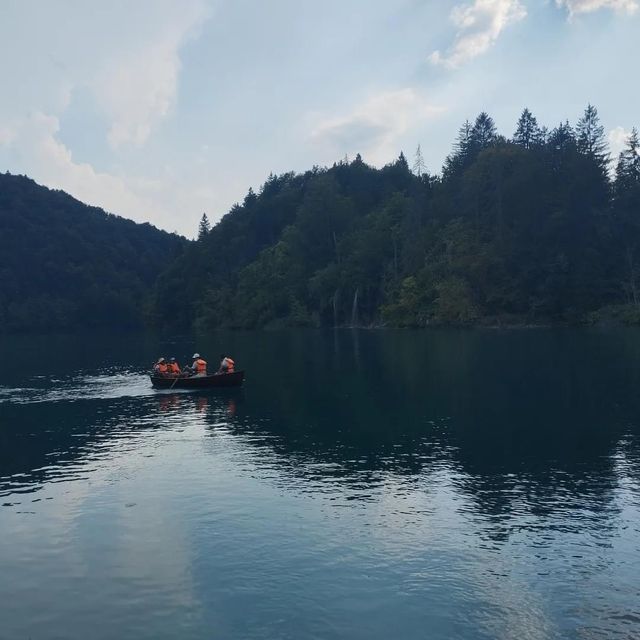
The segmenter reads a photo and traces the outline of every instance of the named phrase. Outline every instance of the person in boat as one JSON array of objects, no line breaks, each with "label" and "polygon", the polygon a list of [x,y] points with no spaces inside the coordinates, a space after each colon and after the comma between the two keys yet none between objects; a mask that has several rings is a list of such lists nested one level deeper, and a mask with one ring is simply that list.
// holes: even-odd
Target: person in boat
[{"label": "person in boat", "polygon": [[166,375],[168,372],[168,366],[166,362],[164,357],[160,357],[154,365],[153,369],[155,374],[160,375]]},{"label": "person in boat", "polygon": [[228,373],[233,373],[235,368],[235,363],[233,359],[228,356],[220,355],[221,360],[219,369],[217,373],[219,374]]},{"label": "person in boat", "polygon": [[207,362],[201,357],[199,353],[194,353],[193,358],[193,363],[189,369],[192,376],[207,376]]},{"label": "person in boat", "polygon": [[175,357],[171,357],[169,361],[168,368],[168,373],[175,376],[180,375],[181,371],[181,369],[178,363],[177,362]]}]

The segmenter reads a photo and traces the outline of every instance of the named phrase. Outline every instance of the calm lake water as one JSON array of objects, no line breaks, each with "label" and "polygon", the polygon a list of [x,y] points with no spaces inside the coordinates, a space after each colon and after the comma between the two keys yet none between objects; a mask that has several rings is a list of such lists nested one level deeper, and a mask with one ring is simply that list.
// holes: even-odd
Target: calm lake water
[{"label": "calm lake water", "polygon": [[[0,589],[0,639],[106,638],[467,639],[639,638],[640,629],[640,331],[352,331],[213,334],[205,338],[168,341],[149,335],[12,338],[0,340]],[[224,348],[247,373],[244,390],[208,392],[154,392],[144,372],[158,354],[184,359],[196,349],[213,362]]]}]

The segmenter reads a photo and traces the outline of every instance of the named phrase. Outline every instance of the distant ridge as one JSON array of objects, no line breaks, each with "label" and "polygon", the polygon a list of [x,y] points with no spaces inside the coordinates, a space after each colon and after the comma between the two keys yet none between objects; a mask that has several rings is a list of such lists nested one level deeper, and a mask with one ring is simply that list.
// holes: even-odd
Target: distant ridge
[{"label": "distant ridge", "polygon": [[66,330],[84,328],[124,329],[142,326],[144,318],[144,298],[159,272],[175,259],[188,243],[184,238],[160,230],[147,223],[140,224],[84,204],[63,191],[47,189],[24,175],[0,174],[0,332]]}]

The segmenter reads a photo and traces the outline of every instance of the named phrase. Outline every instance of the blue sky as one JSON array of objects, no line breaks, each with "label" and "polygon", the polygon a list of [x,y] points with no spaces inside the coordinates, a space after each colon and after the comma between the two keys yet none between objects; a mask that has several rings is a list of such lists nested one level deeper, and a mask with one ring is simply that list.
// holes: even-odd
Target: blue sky
[{"label": "blue sky", "polygon": [[155,0],[151,1],[3,0],[0,4],[0,171],[23,173],[52,188],[59,188],[106,210],[192,237],[203,211],[215,222],[252,187],[258,188],[269,174],[326,165],[360,152],[368,163],[381,167],[403,151],[411,159],[419,143],[429,170],[438,173],[462,122],[485,109],[493,116],[502,134],[511,135],[522,107],[528,106],[543,124],[552,126],[561,120],[575,122],[589,101],[597,106],[614,154],[622,146],[627,131],[640,124],[637,44],[640,40],[640,0],[471,0],[464,2],[413,0],[271,0]]}]

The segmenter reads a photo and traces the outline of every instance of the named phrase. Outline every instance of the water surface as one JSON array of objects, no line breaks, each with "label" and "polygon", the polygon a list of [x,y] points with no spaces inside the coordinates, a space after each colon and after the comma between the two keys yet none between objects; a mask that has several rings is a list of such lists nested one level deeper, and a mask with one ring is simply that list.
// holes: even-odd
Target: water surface
[{"label": "water surface", "polygon": [[[515,331],[353,331],[237,333],[168,341],[149,335],[12,338],[1,340],[0,414],[0,638],[380,638],[631,638],[640,636],[640,332],[555,330]],[[223,348],[248,372],[244,389],[209,392],[153,391],[145,372],[159,354],[182,358],[197,349],[212,361]]]}]

